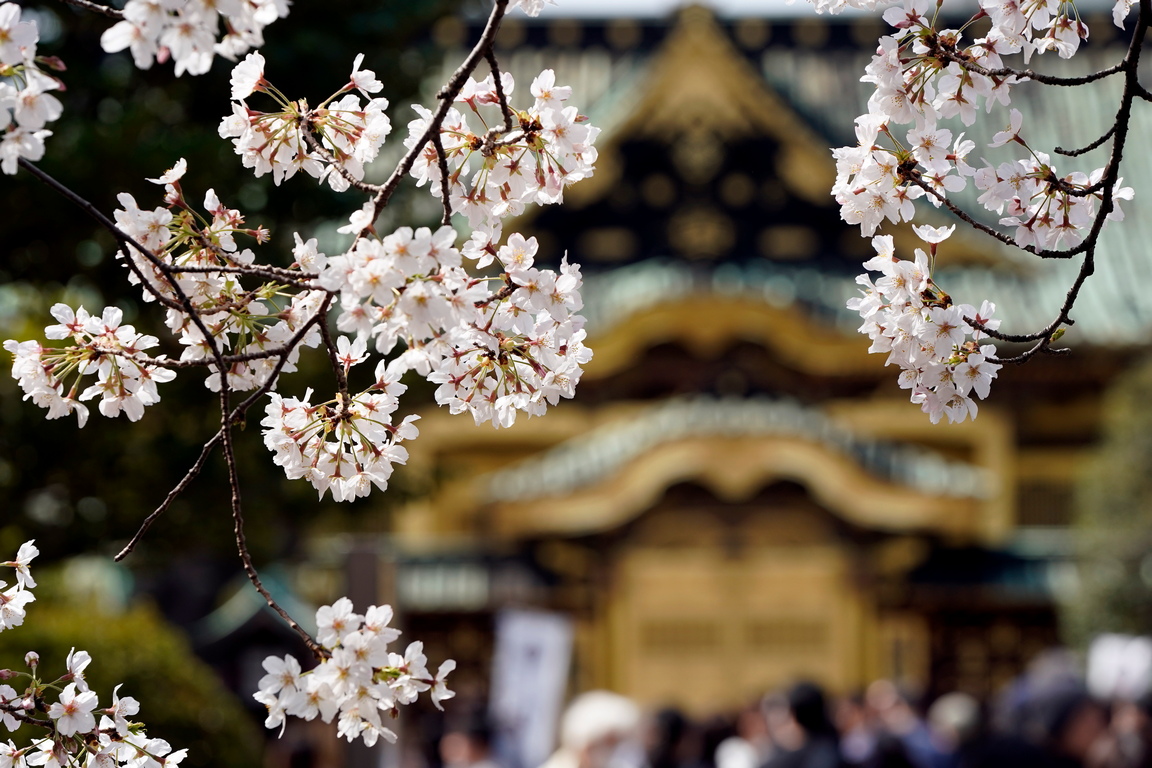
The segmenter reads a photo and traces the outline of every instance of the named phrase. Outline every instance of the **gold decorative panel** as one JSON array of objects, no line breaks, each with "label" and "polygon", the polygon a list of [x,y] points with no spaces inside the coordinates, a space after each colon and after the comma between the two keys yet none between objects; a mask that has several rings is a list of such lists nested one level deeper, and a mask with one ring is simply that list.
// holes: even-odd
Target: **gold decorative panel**
[{"label": "gold decorative panel", "polygon": [[[704,548],[694,550],[639,547],[623,552],[616,566],[611,607],[608,655],[614,660],[610,685],[649,706],[674,703],[696,713],[738,706],[751,697],[802,678],[817,680],[835,690],[846,690],[865,683],[875,671],[875,619],[867,596],[859,594],[851,583],[846,554],[830,543],[816,546],[761,546],[744,548],[738,557]],[[686,685],[685,670],[691,668],[691,685]]]}]

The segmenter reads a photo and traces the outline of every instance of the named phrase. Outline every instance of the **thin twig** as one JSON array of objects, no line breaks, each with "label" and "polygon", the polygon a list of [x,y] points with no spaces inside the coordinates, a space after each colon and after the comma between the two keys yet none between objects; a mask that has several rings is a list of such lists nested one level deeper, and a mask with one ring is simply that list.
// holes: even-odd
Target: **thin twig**
[{"label": "thin twig", "polygon": [[494,52],[490,46],[485,55],[486,60],[489,65],[494,81],[494,85],[504,122],[504,132],[509,132],[513,130],[514,118],[512,111],[508,103],[506,94],[503,88],[502,81],[502,73]]},{"label": "thin twig", "polygon": [[[463,86],[492,46],[510,0],[496,0],[480,38],[470,53],[437,94],[440,103],[422,134],[417,138],[377,194],[373,201],[374,210],[372,222],[378,217],[403,178],[410,172],[416,160],[424,151],[434,134],[438,134],[446,116]],[[357,235],[357,239],[366,235],[371,223]]]},{"label": "thin twig", "polygon": [[[112,234],[126,251],[133,248],[155,264],[162,263],[155,255],[122,230],[90,202],[24,158],[18,158],[18,165],[75,204],[87,213]],[[129,268],[137,277],[145,288],[155,299],[168,308],[181,309],[180,303],[161,293],[139,269],[129,253],[125,253],[126,261]]]},{"label": "thin twig", "polygon": [[349,183],[352,187],[369,194],[378,194],[384,189],[379,185],[371,184],[355,177],[319,140],[315,135],[308,116],[304,116],[299,123],[300,132],[310,148],[333,167],[337,173]]},{"label": "thin twig", "polygon": [[1057,153],[1069,157],[1076,157],[1087,153],[1103,145],[1116,131],[1116,126],[1114,123],[1103,136],[1082,148],[1074,150],[1067,150],[1058,146],[1053,149]]},{"label": "thin twig", "polygon": [[327,352],[330,363],[337,381],[340,398],[340,411],[341,415],[345,414],[350,406],[350,399],[346,371],[337,358],[336,345],[333,341],[327,322],[320,324],[320,330]]},{"label": "thin twig", "polygon": [[219,431],[203,445],[200,455],[181,481],[173,487],[164,500],[143,522],[133,537],[113,559],[118,562],[122,560],[131,553],[155,521],[190,484],[201,472],[206,461],[212,450],[222,437]]},{"label": "thin twig", "polygon": [[66,4],[80,8],[112,18],[120,20],[124,19],[124,15],[121,10],[86,0],[61,0]]},{"label": "thin twig", "polygon": [[1020,70],[1006,67],[995,69],[989,69],[977,64],[968,57],[953,51],[937,48],[930,57],[945,61],[957,63],[966,70],[994,79],[1002,79],[1008,77],[1014,77],[1053,86],[1075,86],[1093,83],[1124,71],[1124,61],[1110,67],[1084,76],[1061,77],[1043,74],[1031,69]]},{"label": "thin twig", "polygon": [[170,271],[174,274],[199,274],[224,273],[257,276],[284,282],[288,284],[297,283],[303,288],[311,288],[307,281],[316,279],[319,275],[315,273],[296,272],[291,270],[270,266],[188,266],[172,265]]}]

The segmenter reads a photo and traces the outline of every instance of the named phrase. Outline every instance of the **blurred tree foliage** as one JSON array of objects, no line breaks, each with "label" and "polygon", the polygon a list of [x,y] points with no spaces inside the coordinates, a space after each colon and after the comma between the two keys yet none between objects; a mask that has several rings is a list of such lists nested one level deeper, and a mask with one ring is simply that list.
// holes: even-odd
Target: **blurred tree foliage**
[{"label": "blurred tree foliage", "polygon": [[1152,635],[1152,406],[1152,359],[1147,359],[1118,380],[1105,400],[1103,440],[1091,462],[1085,467],[1077,488],[1074,528],[1077,549],[1078,587],[1064,606],[1063,617],[1068,640],[1084,647],[1094,634],[1108,632]]},{"label": "blurred tree foliage", "polygon": [[[63,118],[54,124],[42,167],[110,214],[118,192],[130,192],[144,208],[161,204],[162,189],[144,180],[161,174],[182,156],[190,163],[182,186],[193,201],[213,186],[223,202],[272,230],[272,244],[260,247],[261,258],[289,265],[293,230],[306,237],[328,233],[328,248],[340,247],[333,229],[364,201],[358,192],[338,196],[302,174],[275,188],[269,175],[257,180],[217,132],[220,119],[230,112],[228,79],[232,64],[219,58],[206,76],[174,78],[171,63],[138,72],[126,54],[104,55],[97,41],[110,20],[59,3],[28,6],[40,14],[43,55],[61,55],[68,65]],[[22,401],[5,362],[0,390],[0,552],[14,552],[21,541],[35,536],[47,560],[82,551],[114,553],[192,464],[202,443],[217,430],[216,398],[203,386],[204,372],[188,370],[162,389],[163,401],[135,425],[94,414],[87,428],[78,432],[74,420],[46,421],[42,410]],[[459,0],[382,0],[369,4],[347,0],[296,0],[289,16],[266,28],[264,53],[269,78],[286,93],[316,103],[345,83],[357,52],[384,83],[394,129],[374,172],[384,175],[401,150],[412,102],[430,102],[426,89],[443,64],[438,41],[457,43]],[[106,304],[118,304],[139,330],[161,336],[161,352],[178,357],[181,349],[164,332],[162,312],[142,301],[115,257],[111,238],[80,211],[24,173],[0,178],[4,213],[0,230],[0,338],[41,338],[49,305],[61,300],[96,311]],[[250,544],[258,563],[289,554],[310,525],[348,528],[385,526],[380,494],[354,505],[318,504],[307,484],[287,482],[260,442],[258,406],[238,440]],[[211,552],[236,569],[223,464],[211,460],[203,475],[153,528],[144,545],[130,560],[134,567],[163,566],[174,557]],[[428,195],[399,194],[388,218],[411,224],[434,223],[439,207]],[[331,376],[318,356],[305,354],[301,369],[281,391],[300,395],[308,385],[331,392]]]},{"label": "blurred tree foliage", "polygon": [[[186,640],[151,608],[141,604],[125,612],[105,613],[92,605],[70,601],[59,579],[40,579],[37,601],[30,606],[27,624],[0,634],[0,668],[25,671],[24,654],[31,649],[40,654],[40,673],[50,681],[65,671],[65,659],[72,648],[87,650],[94,659],[84,674],[91,688],[98,693],[101,708],[110,705],[114,685],[124,683],[118,694],[136,698],[142,707],[135,719],[146,724],[149,737],[166,739],[174,749],[188,748],[189,754],[181,766],[213,766],[217,768],[250,768],[261,764],[262,729],[219,681],[213,671],[194,656]],[[17,678],[9,682],[22,692],[27,678]]]}]

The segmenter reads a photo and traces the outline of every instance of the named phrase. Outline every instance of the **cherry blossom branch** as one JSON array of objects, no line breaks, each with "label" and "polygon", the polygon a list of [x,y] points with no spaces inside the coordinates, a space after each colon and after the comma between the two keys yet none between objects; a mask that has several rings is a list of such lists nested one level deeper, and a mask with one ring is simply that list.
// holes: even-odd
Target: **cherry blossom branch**
[{"label": "cherry blossom branch", "polygon": [[[510,0],[495,0],[493,7],[480,38],[467,57],[437,94],[439,104],[423,133],[416,140],[374,198],[371,222],[376,220],[402,180],[411,170],[415,162],[432,138],[439,135],[442,124],[461,89],[491,48]],[[367,231],[367,226],[357,237],[362,237]]]},{"label": "cherry blossom branch", "polygon": [[318,278],[317,273],[297,272],[269,265],[253,266],[188,266],[172,265],[170,271],[174,274],[208,274],[217,273],[236,274],[262,277],[272,280],[283,282],[297,288],[308,289],[316,289],[307,282]]},{"label": "cherry blossom branch", "polygon": [[183,311],[202,334],[216,363],[222,379],[226,379],[227,368],[215,339],[206,326],[199,312],[170,271],[170,266],[122,230],[90,202],[51,176],[23,158],[19,158],[19,165],[81,208],[112,233],[126,249],[133,247],[162,273],[177,298],[175,302],[159,293],[147,278],[139,272],[130,256],[125,259],[144,285],[163,305]]},{"label": "cherry blossom branch", "polygon": [[1083,85],[1098,81],[1119,73],[1125,70],[1123,61],[1105,69],[1087,75],[1066,77],[1042,74],[1030,69],[1015,69],[1008,67],[988,69],[972,61],[969,55],[961,53],[938,44],[929,56],[940,60],[959,64],[963,69],[997,80],[1009,77],[1015,77],[1019,79],[1027,79],[1041,84],[1066,87]]},{"label": "cherry blossom branch", "polygon": [[[243,417],[243,413],[230,413],[228,373],[230,366],[244,358],[269,357],[275,353],[231,356],[227,360],[201,318],[201,310],[194,305],[175,279],[171,267],[126,234],[92,204],[35,166],[21,158],[20,165],[88,213],[106,228],[124,244],[135,248],[160,270],[178,298],[174,304],[188,316],[201,332],[210,351],[221,380],[221,431],[206,443],[198,460],[160,506],[145,520],[137,534],[116,559],[126,556],[156,519],[201,471],[203,464],[215,443],[222,438],[231,487],[232,507],[237,544],[245,571],[253,585],[275,611],[297,632],[312,651],[322,657],[325,652],[276,602],[262,585],[247,549],[244,535],[238,476],[232,444],[231,429],[236,419]],[[278,374],[292,349],[303,337],[307,326],[298,333],[294,343],[286,347],[274,372]],[[274,374],[255,396],[243,403],[244,412],[274,384]],[[311,322],[326,314],[331,298],[330,292],[321,308]],[[141,280],[146,285],[151,286],[147,280]]]},{"label": "cherry blossom branch", "polygon": [[[1088,147],[1070,154],[1082,154],[1101,145],[1110,138],[1114,138],[1113,148],[1101,179],[1094,187],[1099,188],[1101,201],[1087,236],[1076,248],[1060,252],[1047,252],[1028,247],[1022,249],[1045,258],[1068,258],[1079,253],[1084,253],[1084,260],[1055,318],[1041,330],[1027,334],[1009,334],[987,328],[971,319],[964,319],[992,338],[1009,342],[1036,342],[1028,350],[1011,358],[989,358],[992,363],[1023,363],[1038,354],[1069,354],[1069,349],[1052,349],[1051,345],[1059,336],[1060,329],[1074,323],[1070,315],[1085,281],[1094,273],[1096,248],[1104,223],[1113,211],[1115,204],[1113,190],[1117,183],[1130,125],[1132,104],[1142,88],[1138,81],[1138,66],[1144,38],[1152,21],[1152,0],[1141,0],[1139,17],[1125,59],[1116,67],[1125,74],[1125,86],[1113,124],[1107,133]],[[949,210],[973,227],[1013,246],[1011,238],[975,220],[919,179],[917,184],[937,199],[947,203]]]}]

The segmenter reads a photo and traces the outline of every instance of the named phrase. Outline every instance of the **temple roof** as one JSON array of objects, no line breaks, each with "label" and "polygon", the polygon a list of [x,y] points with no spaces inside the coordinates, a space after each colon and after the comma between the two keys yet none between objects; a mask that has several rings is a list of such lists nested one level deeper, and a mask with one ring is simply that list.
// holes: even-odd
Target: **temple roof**
[{"label": "temple roof", "polygon": [[867,472],[883,480],[927,494],[953,498],[986,498],[993,492],[987,470],[969,463],[947,458],[937,452],[905,444],[859,436],[830,420],[822,412],[790,402],[765,399],[716,399],[705,397],[661,402],[626,421],[607,424],[558,445],[512,467],[500,471],[486,478],[488,501],[521,501],[566,495],[607,478],[632,461],[662,444],[708,437],[793,437],[812,442],[848,457]]}]

